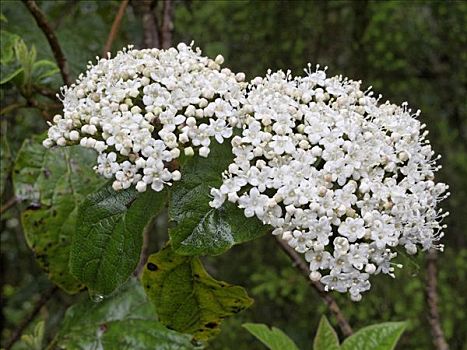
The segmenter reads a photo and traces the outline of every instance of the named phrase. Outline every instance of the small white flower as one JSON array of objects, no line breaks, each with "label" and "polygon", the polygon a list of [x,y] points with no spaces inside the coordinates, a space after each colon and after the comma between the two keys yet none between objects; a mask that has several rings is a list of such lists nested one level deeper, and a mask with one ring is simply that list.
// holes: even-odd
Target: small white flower
[{"label": "small white flower", "polygon": [[255,215],[261,218],[265,212],[265,208],[270,198],[265,195],[261,195],[257,188],[252,188],[247,195],[243,195],[238,199],[239,207],[244,209],[245,215],[247,217],[251,217]]},{"label": "small white flower", "polygon": [[329,269],[330,265],[332,261],[332,257],[330,253],[326,251],[320,251],[308,250],[305,254],[305,258],[308,263],[309,261],[310,271],[324,270]]},{"label": "small white flower", "polygon": [[355,219],[348,217],[341,223],[338,229],[339,234],[343,236],[347,237],[350,242],[354,242],[358,239],[364,238],[365,233],[364,220],[360,218]]}]

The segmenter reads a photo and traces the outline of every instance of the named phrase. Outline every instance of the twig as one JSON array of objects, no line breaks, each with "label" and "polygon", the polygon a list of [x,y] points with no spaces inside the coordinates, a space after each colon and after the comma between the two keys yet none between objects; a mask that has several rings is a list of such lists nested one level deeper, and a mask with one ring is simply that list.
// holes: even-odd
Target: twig
[{"label": "twig", "polygon": [[23,93],[23,97],[25,98],[27,103],[26,106],[27,107],[37,108],[41,113],[41,114],[46,121],[51,119],[51,117],[50,110],[59,109],[63,106],[59,103],[57,103],[43,104],[34,99],[30,96],[24,95]]},{"label": "twig", "polygon": [[435,250],[429,250],[427,257],[427,278],[426,295],[428,307],[428,319],[430,326],[434,345],[437,350],[448,350],[449,347],[445,339],[440,320],[440,316],[438,308],[437,279],[437,254]]},{"label": "twig", "polygon": [[152,223],[146,227],[143,233],[143,242],[141,251],[140,258],[138,265],[134,273],[134,276],[138,277],[140,276],[147,261],[149,256],[149,245],[150,241],[149,237],[151,233],[152,225],[153,227]]},{"label": "twig", "polygon": [[31,86],[33,87],[34,92],[35,92],[56,102],[60,102],[60,101],[57,96],[57,92],[44,86],[36,85]]},{"label": "twig", "polygon": [[51,48],[58,65],[63,80],[66,85],[70,85],[70,81],[68,63],[59,44],[58,40],[54,32],[41,9],[39,8],[34,0],[22,0],[30,12],[33,16],[37,24],[45,35]]},{"label": "twig", "polygon": [[336,319],[339,327],[343,335],[347,337],[353,333],[353,331],[350,325],[344,315],[342,311],[334,299],[329,293],[324,290],[324,286],[319,282],[316,282],[309,279],[309,270],[307,265],[294,249],[289,246],[286,241],[282,240],[280,237],[276,237],[276,241],[281,247],[284,252],[290,257],[294,264],[300,271],[310,284],[317,292],[323,300],[327,305],[329,309]]},{"label": "twig", "polygon": [[154,2],[151,0],[140,0],[138,1],[133,1],[132,4],[137,12],[141,15],[142,24],[143,30],[143,46],[146,48],[160,48],[159,31],[156,17],[154,14],[154,10],[153,6]]},{"label": "twig", "polygon": [[0,115],[2,116],[7,114],[19,108],[26,107],[26,105],[25,103],[17,102],[18,103],[13,103],[4,107],[4,108],[0,110]]},{"label": "twig", "polygon": [[0,215],[2,214],[15,205],[20,200],[16,197],[14,196],[10,198],[4,205],[0,207]]},{"label": "twig", "polygon": [[107,53],[111,51],[112,45],[118,32],[126,9],[129,2],[129,0],[122,0],[120,4],[119,8],[113,23],[108,37],[105,45],[103,51],[103,56],[104,58],[107,54]]},{"label": "twig", "polygon": [[172,20],[172,0],[164,0],[163,5],[163,15],[161,27],[161,49],[165,49],[169,48],[172,44],[172,29],[173,25]]},{"label": "twig", "polygon": [[35,305],[31,313],[24,318],[21,322],[18,327],[14,332],[12,336],[5,346],[5,350],[10,350],[15,343],[19,340],[21,336],[24,331],[28,326],[35,318],[43,306],[48,302],[58,289],[58,286],[53,286],[42,294],[40,298]]}]

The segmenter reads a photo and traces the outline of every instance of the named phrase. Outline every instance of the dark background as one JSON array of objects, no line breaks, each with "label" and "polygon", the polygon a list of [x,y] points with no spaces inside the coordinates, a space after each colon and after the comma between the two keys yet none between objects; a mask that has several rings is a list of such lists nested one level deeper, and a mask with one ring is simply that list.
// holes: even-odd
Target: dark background
[{"label": "dark background", "polygon": [[[267,69],[289,69],[300,75],[308,62],[329,67],[328,73],[361,80],[386,99],[398,104],[407,101],[414,110],[422,109],[421,120],[428,125],[429,137],[436,152],[442,154],[442,169],[438,174],[438,180],[450,184],[452,196],[442,204],[451,214],[446,221],[445,252],[438,257],[440,306],[443,330],[452,349],[467,349],[467,249],[466,236],[467,218],[466,203],[467,179],[466,126],[467,2],[427,1],[175,1],[173,17],[173,43],[194,41],[208,56],[225,55],[225,66],[246,73],[248,79],[265,73]],[[206,259],[208,269],[217,278],[245,286],[256,303],[251,309],[225,322],[222,332],[209,348],[242,350],[262,348],[240,325],[245,322],[262,322],[282,328],[302,349],[309,349],[321,314],[328,312],[320,299],[277,247],[270,236],[236,247],[223,255]],[[378,322],[408,320],[410,324],[397,349],[432,349],[425,298],[425,263],[424,254],[414,258],[401,254],[397,261],[404,264],[404,268],[396,271],[397,279],[378,275],[373,281],[373,287],[358,304],[351,302],[347,296],[334,295],[355,329]],[[2,338],[7,339],[23,317],[28,314],[40,294],[50,283],[34,262],[34,257],[25,244],[18,219],[18,208],[12,208],[1,217],[2,288],[5,298],[2,307],[3,325]],[[85,71],[86,62],[100,55],[119,5],[119,1],[38,1],[56,31],[70,64],[73,77]],[[2,28],[21,36],[29,46],[35,45],[39,58],[54,59],[45,38],[22,3],[18,1],[1,1],[1,11],[8,22],[2,21]],[[46,129],[46,125],[37,108],[21,108],[1,119],[2,137],[7,139],[14,157],[23,139]],[[140,16],[133,1],[127,9],[117,38],[113,46],[113,52],[128,44],[143,47],[143,30]],[[86,295],[71,298],[61,293],[41,311],[39,319],[47,320],[47,337],[51,337],[67,305]],[[13,88],[2,92],[2,107],[21,97]],[[165,228],[156,224],[156,244],[163,242]],[[4,204],[12,194],[11,185],[7,181],[7,190],[1,199]],[[58,87],[61,83],[59,74],[51,84]]]}]

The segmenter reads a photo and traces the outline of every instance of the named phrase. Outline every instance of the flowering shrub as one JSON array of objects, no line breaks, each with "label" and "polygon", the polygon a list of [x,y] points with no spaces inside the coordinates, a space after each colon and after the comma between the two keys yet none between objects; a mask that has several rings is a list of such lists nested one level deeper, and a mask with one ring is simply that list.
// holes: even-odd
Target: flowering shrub
[{"label": "flowering shrub", "polygon": [[256,217],[298,252],[303,254],[310,267],[310,279],[323,282],[326,290],[347,291],[355,302],[361,299],[361,293],[370,289],[369,275],[383,273],[395,277],[392,259],[396,256],[395,247],[402,246],[411,255],[419,249],[442,248],[437,242],[443,236],[441,220],[448,214],[437,208],[437,203],[447,197],[447,185],[434,182],[434,174],[440,167],[423,130],[425,126],[416,119],[420,112],[412,112],[405,102],[401,107],[382,101],[370,90],[362,91],[359,82],[340,77],[327,77],[325,70],[307,68],[305,77],[296,77],[281,71],[256,78],[246,85],[243,73],[234,74],[228,68],[221,69],[222,55],[213,60],[201,55],[201,51],[180,43],[176,49],[122,50],[115,58],[102,59],[69,88],[63,88],[64,116],[55,116],[43,146],[79,144],[98,151],[96,172],[106,178],[115,178],[112,187],[116,192],[134,185],[139,192],[145,192],[148,185],[157,193],[183,176],[174,162],[183,153],[193,157],[195,148],[201,157],[209,157],[211,137],[220,143],[232,136],[234,127],[240,130],[231,140],[233,161],[222,175],[222,186],[211,189],[211,207],[220,208],[226,200],[236,204],[248,218]]}]

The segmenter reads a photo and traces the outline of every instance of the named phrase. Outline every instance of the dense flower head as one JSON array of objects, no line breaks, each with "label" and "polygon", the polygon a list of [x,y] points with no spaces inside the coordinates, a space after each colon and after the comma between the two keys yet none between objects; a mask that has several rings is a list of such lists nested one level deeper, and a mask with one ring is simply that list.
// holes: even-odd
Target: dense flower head
[{"label": "dense flower head", "polygon": [[272,233],[279,236],[298,252],[303,254],[310,267],[310,279],[323,282],[326,289],[350,293],[352,300],[361,300],[361,293],[370,289],[369,275],[381,273],[394,276],[395,247],[402,246],[409,254],[415,254],[418,249],[443,248],[436,242],[443,236],[441,219],[448,214],[436,208],[437,203],[447,196],[447,185],[434,182],[434,174],[439,168],[430,145],[426,138],[427,133],[418,119],[419,111],[413,113],[405,103],[401,106],[381,101],[381,96],[375,97],[371,90],[361,91],[360,82],[349,80],[340,76],[326,77],[326,69],[311,70],[309,66],[304,77],[292,77],[289,72],[268,73],[264,78],[255,78],[248,86],[242,112],[243,130],[231,140],[234,161],[224,173],[222,186],[211,190],[211,206],[219,208],[226,199],[243,208],[246,217],[255,217],[274,228]]},{"label": "dense flower head", "polygon": [[79,76],[75,84],[62,90],[64,109],[63,115],[55,116],[48,132],[48,137],[43,144],[47,147],[77,144],[98,151],[96,172],[107,178],[114,178],[113,189],[120,190],[135,185],[138,191],[144,191],[149,187],[156,191],[161,191],[165,185],[180,179],[181,175],[173,164],[182,151],[189,156],[197,152],[200,156],[207,157],[210,151],[209,146],[212,138],[221,143],[232,135],[232,128],[239,125],[238,112],[245,86],[243,73],[234,74],[228,68],[220,69],[224,58],[219,55],[213,60],[201,55],[201,50],[181,43],[177,47],[164,50],[154,49],[134,50],[131,46],[121,51],[113,58],[101,58],[95,65],[89,64],[87,72]]},{"label": "dense flower head", "polygon": [[44,143],[46,147],[77,144],[98,151],[96,173],[113,180],[113,189],[120,190],[135,186],[138,191],[160,190],[182,177],[175,164],[179,154],[209,156],[211,142],[230,141],[234,160],[224,172],[222,186],[211,190],[211,207],[219,207],[227,200],[242,208],[246,217],[256,217],[273,228],[272,233],[285,241],[309,262],[310,279],[324,283],[325,289],[349,293],[353,300],[361,300],[361,293],[370,289],[370,275],[382,273],[394,277],[396,247],[401,246],[410,254],[431,248],[442,249],[438,241],[443,235],[442,219],[447,215],[436,205],[449,195],[447,185],[433,181],[440,167],[426,137],[428,133],[418,119],[420,111],[414,112],[404,103],[400,106],[384,102],[369,89],[362,92],[361,82],[337,76],[327,78],[326,69],[308,67],[304,77],[294,77],[288,72],[278,71],[244,84],[245,75],[221,68],[224,59],[220,55],[213,60],[201,55],[201,50],[180,43],[176,48],[135,50],[130,47],[111,57],[100,59],[71,86],[62,90],[64,113],[54,117]]}]

